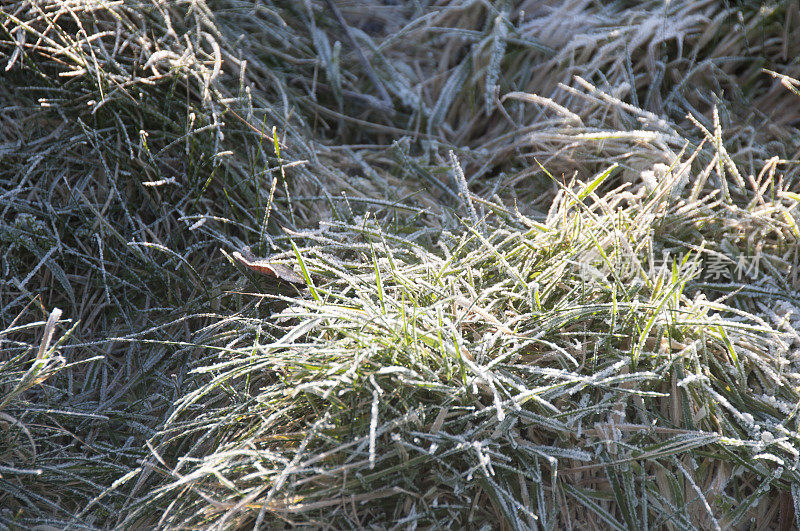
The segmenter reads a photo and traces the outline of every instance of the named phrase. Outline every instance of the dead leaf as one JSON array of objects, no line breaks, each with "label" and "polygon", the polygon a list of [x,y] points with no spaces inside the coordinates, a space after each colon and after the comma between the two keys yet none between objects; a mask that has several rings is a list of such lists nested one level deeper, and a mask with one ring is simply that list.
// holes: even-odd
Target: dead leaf
[{"label": "dead leaf", "polygon": [[263,275],[273,277],[281,281],[293,284],[305,286],[307,281],[292,269],[284,265],[270,262],[268,260],[255,257],[250,251],[249,247],[244,247],[241,252],[236,251],[231,254],[236,260],[249,269]]}]

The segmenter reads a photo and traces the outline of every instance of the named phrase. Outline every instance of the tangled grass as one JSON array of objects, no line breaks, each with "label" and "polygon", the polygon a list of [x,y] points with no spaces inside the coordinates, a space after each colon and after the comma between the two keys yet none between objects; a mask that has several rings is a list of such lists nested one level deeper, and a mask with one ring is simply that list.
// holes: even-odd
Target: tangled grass
[{"label": "tangled grass", "polygon": [[[103,2],[28,0],[0,7],[0,64],[4,64],[0,136],[0,309],[0,525],[5,527],[136,528],[362,527],[641,528],[791,528],[800,512],[797,286],[800,13],[795,2],[515,2],[241,1]],[[237,267],[229,254],[247,246],[305,277],[306,289],[277,284]]]}]

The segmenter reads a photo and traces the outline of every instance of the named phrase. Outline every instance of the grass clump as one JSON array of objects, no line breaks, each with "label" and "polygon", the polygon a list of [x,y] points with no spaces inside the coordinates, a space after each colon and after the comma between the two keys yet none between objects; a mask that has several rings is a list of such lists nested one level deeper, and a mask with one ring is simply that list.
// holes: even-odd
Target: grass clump
[{"label": "grass clump", "polygon": [[[797,158],[796,5],[787,0],[756,8],[712,2],[560,2],[548,7],[532,2],[149,2],[83,3],[51,0],[0,7],[0,63],[5,64],[0,134],[0,309],[0,457],[0,525],[12,527],[371,527],[407,526],[549,528],[783,528],[796,521],[798,439]],[[304,289],[268,281],[226,261],[245,246],[305,278]]]},{"label": "grass clump", "polygon": [[[204,384],[180,402],[159,438],[150,464],[173,480],[137,499],[125,525],[152,523],[147,512],[160,503],[167,509],[157,515],[166,527],[247,527],[268,522],[359,527],[395,522],[404,525],[480,526],[503,520],[512,528],[585,526],[598,519],[612,528],[671,525],[730,528],[759,511],[779,520],[770,499],[795,481],[796,436],[785,418],[797,402],[795,360],[788,338],[757,315],[705,298],[698,281],[702,253],[690,250],[658,266],[654,258],[667,243],[657,236],[668,204],[666,193],[620,211],[593,193],[590,207],[578,199],[589,190],[565,189],[547,219],[540,223],[491,202],[485,224],[442,235],[435,250],[408,239],[388,238],[379,223],[330,223],[321,234],[305,235],[304,263],[321,280],[315,290],[280,312],[275,327],[242,316],[209,329],[203,339],[226,353],[198,363],[193,372]],[[691,215],[674,216],[677,230],[697,227]],[[759,486],[758,495],[740,499],[749,486]]]}]

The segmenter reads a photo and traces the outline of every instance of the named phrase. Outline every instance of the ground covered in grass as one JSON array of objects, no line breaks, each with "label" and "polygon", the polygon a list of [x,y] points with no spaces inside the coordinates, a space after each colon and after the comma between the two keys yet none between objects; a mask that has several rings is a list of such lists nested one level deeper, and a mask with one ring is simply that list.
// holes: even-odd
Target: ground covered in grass
[{"label": "ground covered in grass", "polygon": [[[0,6],[0,489],[0,527],[11,529],[358,527],[548,529],[792,529],[800,515],[800,285],[798,259],[800,184],[800,9],[797,2],[625,1],[168,0],[119,1],[25,0]],[[253,271],[247,246],[285,280]]]}]

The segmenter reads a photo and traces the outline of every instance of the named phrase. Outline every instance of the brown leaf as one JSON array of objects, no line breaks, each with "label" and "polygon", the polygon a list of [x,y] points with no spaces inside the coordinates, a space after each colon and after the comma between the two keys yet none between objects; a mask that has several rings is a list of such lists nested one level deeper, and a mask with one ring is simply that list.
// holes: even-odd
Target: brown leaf
[{"label": "brown leaf", "polygon": [[272,263],[267,260],[254,257],[249,251],[249,248],[244,248],[242,253],[233,251],[232,256],[243,265],[249,269],[263,275],[273,277],[281,281],[293,284],[306,286],[305,280],[292,269],[282,264]]}]

